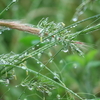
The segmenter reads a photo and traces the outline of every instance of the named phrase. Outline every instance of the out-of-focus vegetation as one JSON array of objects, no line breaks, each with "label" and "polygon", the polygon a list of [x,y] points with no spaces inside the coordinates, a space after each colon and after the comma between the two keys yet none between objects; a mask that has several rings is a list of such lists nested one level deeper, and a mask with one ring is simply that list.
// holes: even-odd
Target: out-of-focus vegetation
[{"label": "out-of-focus vegetation", "polygon": [[[66,52],[59,52],[59,47],[54,47],[45,51],[40,55],[34,56],[36,57],[55,73],[57,73],[62,81],[68,88],[76,93],[84,99],[89,100],[87,99],[96,100],[100,100],[100,77],[99,73],[100,67],[100,31],[99,29],[90,33],[80,34],[75,40],[79,41],[84,42],[87,44],[83,51],[84,52],[84,56],[77,55],[74,51],[65,53]],[[0,15],[0,19],[7,20],[12,20],[18,21],[29,24],[35,26],[37,25],[42,18],[49,18],[49,21],[54,21],[55,23],[62,22],[67,26],[71,24],[75,21],[79,21],[86,18],[99,14],[100,14],[100,0],[17,0],[16,2],[3,13]],[[78,98],[73,97],[69,92],[58,86],[53,85],[55,84],[50,83],[49,90],[51,87],[51,92],[47,93],[41,90],[43,89],[43,90],[47,89],[46,85],[42,83],[37,81],[38,75],[36,76],[29,72],[29,73],[18,68],[17,68],[10,74],[14,75],[15,78],[11,80],[9,84],[4,84],[0,83],[0,100],[52,100],[50,99],[57,100],[78,100]],[[11,30],[13,29],[2,31],[4,29],[0,29],[1,32],[0,37],[0,55],[8,53],[12,51],[12,52],[17,53],[15,54],[21,53],[29,47],[34,45],[40,41],[39,37],[28,33],[16,30]],[[52,74],[44,68],[42,70],[42,66],[32,59],[28,59],[25,63],[25,65],[31,69],[36,71],[39,72],[39,71],[44,75],[49,77],[58,82],[59,82]],[[99,19],[94,18],[88,21],[82,23],[75,28],[72,28],[72,31],[69,33],[79,31],[89,26],[95,25],[100,22],[100,16]],[[23,83],[31,82],[31,80],[36,80],[32,83],[38,82],[36,84],[39,86],[43,86],[45,87],[39,88],[36,85],[32,90],[28,87],[24,87]],[[12,0],[0,0],[0,12],[2,12],[11,1]],[[52,60],[48,63],[49,59],[51,59]],[[6,76],[5,81],[8,81]],[[36,49],[39,48],[38,46]]]}]

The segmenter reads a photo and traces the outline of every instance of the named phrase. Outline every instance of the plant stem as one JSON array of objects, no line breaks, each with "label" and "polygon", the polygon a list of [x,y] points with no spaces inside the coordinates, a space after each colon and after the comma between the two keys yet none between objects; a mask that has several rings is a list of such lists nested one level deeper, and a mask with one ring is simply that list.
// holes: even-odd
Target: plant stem
[{"label": "plant stem", "polygon": [[82,30],[82,31],[77,32],[69,35],[68,37],[71,39],[75,38],[77,35],[84,33],[86,33],[97,30],[98,29],[100,29],[100,23],[96,25]]},{"label": "plant stem", "polygon": [[0,26],[4,26],[8,27],[12,29],[16,29],[22,31],[24,31],[32,33],[36,35],[39,35],[40,30],[36,28],[34,28],[25,24],[22,24],[15,21],[10,21],[4,20],[0,20]]},{"label": "plant stem", "polygon": [[2,9],[2,12],[0,14],[1,15],[10,8],[10,6],[14,3],[16,2],[13,1],[11,2],[10,3],[3,11]]},{"label": "plant stem", "polygon": [[[37,75],[39,75],[50,81],[59,86],[65,89],[70,93],[77,97],[81,100],[84,100],[82,98],[71,90],[66,87],[66,86],[59,83],[44,75],[35,71],[28,68],[22,70],[26,70],[33,73]],[[22,69],[23,68],[19,66],[15,66],[17,67]]]}]

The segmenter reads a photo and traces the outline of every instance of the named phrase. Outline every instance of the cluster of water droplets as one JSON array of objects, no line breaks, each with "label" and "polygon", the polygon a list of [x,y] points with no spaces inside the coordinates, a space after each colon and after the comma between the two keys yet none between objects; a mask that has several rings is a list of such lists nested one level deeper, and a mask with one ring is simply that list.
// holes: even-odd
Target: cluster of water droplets
[{"label": "cluster of water droplets", "polygon": [[0,26],[0,34],[2,34],[5,30],[9,30],[8,31],[12,29],[4,27],[3,27]]},{"label": "cluster of water droplets", "polygon": [[0,83],[4,83],[7,87],[8,86],[10,82],[9,79],[0,79]]},{"label": "cluster of water droplets", "polygon": [[36,89],[38,91],[43,93],[47,93],[50,97],[51,93],[52,95],[51,90],[55,89],[54,88],[54,87],[46,82],[47,83],[45,83],[44,79],[42,83],[42,80],[36,80],[38,79],[34,80],[36,79],[30,80],[27,78],[21,83],[21,86],[26,87],[30,90]]},{"label": "cluster of water droplets", "polygon": [[[75,34],[71,33],[71,29],[76,27],[77,25],[78,24],[74,24],[68,28],[65,28],[65,27],[64,23],[61,22],[56,24],[53,22],[48,22],[48,18],[44,19],[42,19],[37,26],[37,27],[41,29],[40,33],[40,37],[44,37],[43,38],[42,44],[43,43],[47,42],[46,43],[50,42],[48,43],[53,42],[61,43],[62,44],[64,48],[61,50],[66,53],[67,53],[69,48],[67,47],[70,46],[71,42],[71,40],[75,38],[77,34]],[[82,52],[77,48],[79,47],[77,47],[72,44],[72,48],[71,46],[72,50],[73,48],[77,50],[75,51],[78,51],[82,56]],[[77,21],[77,18],[76,17],[72,20]],[[55,45],[57,45],[56,43]]]},{"label": "cluster of water droplets", "polygon": [[[0,55],[0,64],[3,65],[8,65],[6,64],[11,65],[15,62],[18,62],[17,61],[15,58],[19,56],[19,55],[12,52],[8,54],[4,54]],[[14,62],[12,62],[13,60]],[[14,59],[15,59],[15,60],[14,61]]]},{"label": "cluster of water droplets", "polygon": [[[79,55],[84,57],[84,53],[83,52],[79,47],[79,45],[78,47],[76,43],[72,43],[71,42],[70,47],[73,53],[75,52],[79,54]],[[80,45],[82,44],[77,44]]]},{"label": "cluster of water droplets", "polygon": [[54,79],[59,79],[60,75],[59,77],[59,73],[58,75],[55,71],[53,74],[54,75]]},{"label": "cluster of water droplets", "polygon": [[[64,29],[65,24],[64,26],[64,23],[60,22],[61,23],[57,23],[57,24],[52,21],[53,22],[48,22],[48,18],[44,19],[43,19],[38,23],[37,27],[41,30],[40,33],[40,37],[44,37],[42,38],[49,37],[47,38],[46,39],[42,41],[42,43],[47,42],[52,42],[59,41],[61,38],[61,34],[60,36],[61,33],[58,32],[60,31],[63,27]],[[64,31],[61,32],[64,33],[66,31],[62,32]],[[59,33],[58,35],[57,33],[58,33]]]}]

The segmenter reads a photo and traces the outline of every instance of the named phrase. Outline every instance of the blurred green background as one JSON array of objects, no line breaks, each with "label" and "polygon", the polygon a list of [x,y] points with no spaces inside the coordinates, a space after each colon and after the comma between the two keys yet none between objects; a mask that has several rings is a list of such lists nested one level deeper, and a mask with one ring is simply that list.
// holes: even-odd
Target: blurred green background
[{"label": "blurred green background", "polygon": [[[76,93],[85,98],[100,98],[100,74],[99,76],[100,70],[100,30],[98,30],[93,32],[84,34],[78,36],[76,40],[84,42],[86,42],[89,47],[87,52],[85,53],[84,57],[80,57],[79,55],[71,53],[65,53],[61,52],[57,55],[54,57],[54,61],[51,63],[47,65],[52,71],[57,73],[61,76],[63,81],[69,89],[71,89]],[[0,19],[20,21],[20,22],[35,25],[37,25],[39,21],[43,18],[45,18],[49,17],[49,21],[54,21],[55,23],[59,22],[63,22],[67,26],[73,23],[73,18],[77,10],[77,7],[81,4],[87,0],[17,0],[11,7],[0,16]],[[31,100],[43,100],[43,96],[44,97],[48,100],[58,100],[57,97],[58,93],[63,98],[60,100],[64,100],[68,97],[66,97],[67,92],[62,89],[58,87],[56,90],[52,91],[52,95],[50,96],[47,95],[42,93],[35,90],[30,91],[30,90],[24,87],[18,86],[20,87],[14,87],[19,84],[27,77],[26,72],[16,69],[15,74],[16,72],[17,80],[12,80],[9,85],[10,86],[1,85],[0,83],[0,96],[1,96],[0,100],[19,100]],[[39,41],[39,37],[35,36],[31,34],[27,34],[27,32],[23,32],[16,30],[11,30],[13,29],[9,30],[2,31],[2,34],[0,34],[0,54],[10,53],[8,52],[12,51],[16,53],[20,53],[29,47],[35,44]],[[78,21],[92,16],[95,15],[100,14],[100,0],[90,0],[90,2],[83,7],[80,11],[82,13],[81,15],[77,14],[75,15],[78,17]],[[53,56],[54,54],[59,51],[59,48],[52,48],[50,49],[45,51],[41,57],[39,59],[44,63],[50,58],[49,55],[51,52]],[[27,63],[27,67],[29,67],[33,69],[38,71],[40,68],[38,64],[32,59],[29,59]],[[78,31],[85,28],[85,27],[89,25],[94,21],[97,19],[92,19],[76,27],[73,31],[74,32]],[[0,0],[0,12],[12,1],[10,0]],[[42,74],[46,75],[50,73],[45,71],[47,70],[43,70]],[[100,18],[99,20],[93,23],[92,25],[95,25],[100,22]],[[30,76],[32,77],[31,73]]]}]

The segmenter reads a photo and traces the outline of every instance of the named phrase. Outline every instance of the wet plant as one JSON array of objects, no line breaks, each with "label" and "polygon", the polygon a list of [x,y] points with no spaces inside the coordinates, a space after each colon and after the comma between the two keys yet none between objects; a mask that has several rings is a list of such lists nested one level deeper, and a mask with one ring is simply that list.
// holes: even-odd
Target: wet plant
[{"label": "wet plant", "polygon": [[[0,57],[0,83],[3,84],[9,85],[11,80],[15,79],[15,81],[17,77],[15,73],[17,68],[26,71],[27,76],[20,84],[20,86],[27,88],[30,90],[34,90],[35,89],[40,92],[47,95],[51,96],[53,90],[59,87],[63,88],[66,92],[67,97],[66,98],[71,100],[75,100],[75,98],[80,99],[78,100],[82,100],[85,98],[83,98],[79,95],[71,90],[72,89],[67,88],[66,84],[64,83],[59,74],[51,70],[47,65],[50,61],[52,61],[55,56],[59,53],[63,51],[65,53],[70,51],[73,53],[77,53],[81,56],[84,56],[84,51],[88,46],[83,42],[81,42],[77,40],[74,39],[76,39],[78,35],[83,34],[89,33],[100,29],[100,23],[97,24],[93,26],[89,25],[89,26],[81,30],[76,32],[72,32],[72,30],[82,23],[91,19],[96,19],[100,18],[100,14],[88,18],[74,23],[68,26],[64,26],[66,25],[62,22],[56,23],[53,21],[49,22],[49,18],[45,18],[41,19],[39,23],[34,27],[27,24],[24,24],[16,22],[17,21],[0,20],[0,26],[2,26],[1,31],[2,33],[2,29],[5,27],[22,31],[25,31],[29,33],[32,33],[32,35],[38,35],[36,36],[40,37],[40,41],[36,44],[23,51],[22,53],[18,54],[11,52],[7,54],[1,54]],[[52,56],[47,62],[48,63],[42,63],[44,62],[40,61],[38,57],[36,57],[37,55],[40,56],[44,54],[42,53],[46,51],[47,50],[51,50],[49,49],[53,47],[60,47],[60,50],[53,56],[50,54],[48,54]],[[29,58],[30,60],[30,58],[40,65],[40,67],[39,71],[34,70],[29,68],[26,63]],[[45,68],[52,76],[52,77],[42,74],[42,72]],[[59,94],[57,94],[57,98],[60,99],[62,99],[61,98]],[[32,73],[33,77],[29,77],[28,75]],[[86,100],[88,100],[88,99],[84,99]],[[12,1],[15,2],[14,0]],[[4,11],[1,13],[2,14]]]}]

